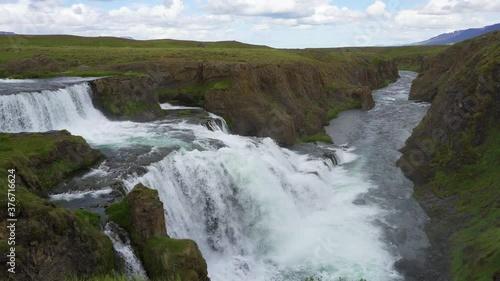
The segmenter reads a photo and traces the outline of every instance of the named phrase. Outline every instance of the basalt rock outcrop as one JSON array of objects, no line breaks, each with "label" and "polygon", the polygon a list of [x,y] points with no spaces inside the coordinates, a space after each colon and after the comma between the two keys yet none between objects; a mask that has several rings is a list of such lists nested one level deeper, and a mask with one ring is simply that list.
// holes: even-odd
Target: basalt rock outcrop
[{"label": "basalt rock outcrop", "polygon": [[[110,239],[100,231],[98,215],[84,211],[72,212],[34,194],[48,190],[62,179],[71,176],[74,172],[88,168],[102,157],[100,153],[91,149],[81,137],[71,136],[67,131],[31,134],[0,134],[0,173],[4,179],[0,184],[0,208],[7,211],[8,203],[14,203],[15,231],[15,245],[10,242],[11,232],[6,226],[11,224],[5,211],[0,218],[0,280],[65,280],[74,276],[85,277],[110,273],[115,269],[113,248]],[[15,175],[15,190],[10,192],[15,196],[16,201],[7,200],[7,174],[9,169],[16,169],[11,174]],[[13,253],[11,248],[15,248],[15,275],[6,270],[12,266],[7,263],[12,259],[6,255]]]},{"label": "basalt rock outcrop", "polygon": [[415,129],[402,150],[403,154],[398,164],[406,175],[415,183],[414,196],[431,218],[425,229],[433,247],[427,263],[421,270],[422,278],[417,280],[494,280],[500,269],[500,227],[498,223],[500,216],[500,176],[500,105],[500,32],[493,32],[486,35],[454,45],[436,57],[427,70],[421,73],[413,84],[410,95],[410,99],[432,101],[432,105],[421,122]]},{"label": "basalt rock outcrop", "polygon": [[151,77],[147,76],[131,77],[123,76],[117,77],[108,77],[96,80],[90,83],[93,91],[92,95],[94,106],[102,111],[109,118],[116,120],[151,121],[161,116],[162,112],[154,93],[154,88],[155,84]]},{"label": "basalt rock outcrop", "polygon": [[381,60],[373,63],[366,59],[358,58],[348,62],[331,65],[320,63],[267,63],[209,62],[173,62],[169,64],[137,63],[117,66],[116,71],[130,71],[147,74],[141,78],[119,77],[105,78],[92,82],[95,94],[94,99],[96,105],[109,115],[118,118],[127,118],[145,120],[161,116],[157,102],[168,102],[191,106],[200,106],[225,118],[232,126],[233,132],[242,135],[271,137],[285,146],[294,143],[298,137],[315,134],[322,131],[328,115],[328,111],[338,108],[359,108],[368,109],[374,106],[371,90],[385,85],[399,76],[394,62]]},{"label": "basalt rock outcrop", "polygon": [[82,137],[77,136],[73,136],[66,130],[43,133],[34,133],[4,134],[5,143],[13,143],[6,151],[15,153],[17,148],[20,148],[18,154],[9,154],[10,157],[3,158],[4,164],[17,170],[18,182],[31,191],[39,195],[45,195],[53,187],[64,179],[69,177],[80,171],[92,166],[105,158],[100,151],[92,149]]},{"label": "basalt rock outcrop", "polygon": [[109,220],[115,222],[129,233],[134,250],[141,259],[147,272],[149,278],[153,280],[172,280],[201,281],[209,281],[206,262],[197,246],[196,242],[186,239],[173,239],[168,236],[166,231],[163,204],[159,199],[157,191],[148,188],[138,183],[127,196],[121,202],[113,204],[106,209]]}]

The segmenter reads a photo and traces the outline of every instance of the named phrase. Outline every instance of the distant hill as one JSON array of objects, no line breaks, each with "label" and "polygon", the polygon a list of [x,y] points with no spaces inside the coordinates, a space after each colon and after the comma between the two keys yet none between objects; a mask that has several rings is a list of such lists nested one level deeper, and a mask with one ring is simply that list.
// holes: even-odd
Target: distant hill
[{"label": "distant hill", "polygon": [[456,31],[449,33],[442,34],[437,36],[421,42],[415,43],[412,45],[439,45],[452,44],[456,43],[472,38],[476,37],[495,30],[500,30],[500,23],[492,25],[481,28],[474,28],[463,30]]},{"label": "distant hill", "polygon": [[13,32],[0,31],[0,35],[15,35],[15,33]]}]

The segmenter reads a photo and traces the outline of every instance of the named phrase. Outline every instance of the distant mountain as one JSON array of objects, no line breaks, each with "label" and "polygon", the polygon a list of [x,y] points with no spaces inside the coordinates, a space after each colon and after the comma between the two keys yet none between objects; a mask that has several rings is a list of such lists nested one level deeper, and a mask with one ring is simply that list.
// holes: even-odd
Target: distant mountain
[{"label": "distant mountain", "polygon": [[123,37],[119,37],[119,38],[131,40],[135,40],[133,37],[129,36],[121,36]]},{"label": "distant mountain", "polygon": [[13,32],[0,31],[0,35],[15,35],[15,33]]},{"label": "distant mountain", "polygon": [[456,31],[449,33],[442,34],[437,36],[421,42],[415,43],[412,45],[439,45],[452,44],[456,43],[472,38],[476,37],[495,30],[500,30],[500,23],[492,25],[481,28],[474,28],[463,30]]}]

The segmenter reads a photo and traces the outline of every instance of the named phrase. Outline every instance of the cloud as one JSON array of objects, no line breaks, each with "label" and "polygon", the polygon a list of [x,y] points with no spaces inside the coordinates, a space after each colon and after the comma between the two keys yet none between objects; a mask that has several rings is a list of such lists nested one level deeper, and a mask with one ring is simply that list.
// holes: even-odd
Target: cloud
[{"label": "cloud", "polygon": [[256,31],[265,31],[270,29],[268,24],[257,24],[253,26],[253,30]]},{"label": "cloud", "polygon": [[[98,0],[81,0],[70,3],[62,0],[0,0],[0,30],[12,31],[21,34],[71,34],[87,36],[129,36],[139,39],[171,38],[176,39],[207,40],[235,40],[261,44],[274,44],[281,47],[358,45],[379,44],[396,44],[420,41],[444,32],[471,27],[479,27],[497,22],[500,17],[500,1],[484,0],[419,0],[412,6],[405,5],[404,10],[400,6],[401,2],[394,0],[372,0],[366,5],[356,4],[357,8],[339,7],[334,0],[191,0],[162,0],[154,4],[125,4],[129,1]],[[102,5],[92,1],[107,1],[112,3]],[[325,34],[335,34],[335,36],[325,36]]]},{"label": "cloud", "polygon": [[442,29],[446,29],[457,25],[462,22],[461,16],[456,14],[443,15],[427,14],[422,13],[417,10],[401,10],[396,16],[394,20],[395,24],[402,28],[419,28]]},{"label": "cloud", "polygon": [[272,24],[287,26],[295,28],[300,27],[299,29],[309,28],[312,25],[332,24],[359,20],[366,15],[363,12],[341,7],[330,5],[328,0],[282,0],[278,1],[260,0],[207,0],[203,8],[209,12],[215,14],[222,14],[247,17],[250,21],[256,18],[269,18]]},{"label": "cloud", "polygon": [[463,13],[471,13],[484,12],[488,13],[495,12],[500,12],[500,1],[496,0],[455,0],[429,0],[427,4],[419,11],[421,14],[438,15],[458,14]]},{"label": "cloud", "polygon": [[391,17],[391,13],[386,9],[386,5],[383,1],[377,0],[374,3],[367,7],[366,12],[369,16],[381,18],[389,18]]},{"label": "cloud", "polygon": [[204,8],[209,12],[215,14],[228,14],[246,16],[259,16],[283,18],[302,17],[309,16],[314,13],[314,7],[320,4],[328,3],[328,0],[282,0],[278,1],[262,0],[207,0]]},{"label": "cloud", "polygon": [[345,7],[340,8],[336,6],[327,5],[323,5],[315,8],[315,13],[309,17],[302,19],[301,23],[312,25],[335,24],[339,23],[356,22],[362,20],[366,15],[362,12],[358,11],[349,9]]},{"label": "cloud", "polygon": [[182,39],[206,37],[205,30],[210,29],[217,29],[228,30],[222,27],[216,25],[230,20],[230,16],[181,16],[184,12],[184,6],[182,0],[166,0],[164,5],[151,6],[140,4],[128,7],[124,6],[109,10],[104,10],[84,4],[76,4],[66,7],[62,1],[52,0],[20,0],[15,3],[0,4],[0,28],[20,34],[52,34],[56,33],[95,36],[100,35],[123,36],[132,36],[139,39],[164,38],[175,38]]}]

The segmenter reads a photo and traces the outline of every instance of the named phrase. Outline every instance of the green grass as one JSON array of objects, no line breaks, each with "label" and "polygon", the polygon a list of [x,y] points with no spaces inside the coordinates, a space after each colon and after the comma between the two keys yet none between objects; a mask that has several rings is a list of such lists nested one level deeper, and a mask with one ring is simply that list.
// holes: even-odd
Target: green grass
[{"label": "green grass", "polygon": [[127,197],[124,197],[122,201],[111,205],[105,209],[106,214],[107,214],[109,219],[117,224],[122,228],[127,230],[130,234],[132,230],[131,213],[130,205],[129,205]]},{"label": "green grass", "polygon": [[298,141],[301,142],[321,142],[333,144],[333,141],[330,136],[323,132],[313,135],[300,137]]},{"label": "green grass", "polygon": [[[138,62],[147,62],[166,63],[187,61],[206,62],[222,62],[271,63],[303,63],[320,65],[349,63],[354,60],[361,60],[378,65],[382,62],[395,58],[408,56],[427,55],[434,56],[448,46],[419,46],[397,47],[301,49],[276,49],[264,46],[251,45],[233,41],[217,42],[208,42],[206,48],[198,48],[199,42],[191,41],[165,40],[131,40],[108,37],[84,37],[60,35],[25,36],[0,36],[0,76],[14,78],[68,76],[95,76],[126,75],[139,76],[147,73],[134,72],[130,73],[121,71],[123,65]],[[20,70],[16,72],[8,66],[7,62],[31,58],[36,55],[42,55],[48,57],[52,62],[40,68]],[[230,85],[226,82],[216,82],[214,89],[226,88]]]},{"label": "green grass", "polygon": [[[142,254],[145,267],[148,271],[149,277],[154,280],[203,280],[204,276],[198,276],[203,273],[199,271],[206,271],[206,264],[196,244],[193,240],[181,239],[174,239],[166,237],[155,237],[148,240],[145,246]],[[193,278],[193,274],[198,277],[195,279]]]},{"label": "green grass", "polygon": [[178,113],[182,116],[188,116],[192,115],[192,111],[190,110],[182,110]]},{"label": "green grass", "polygon": [[328,110],[327,115],[327,119],[330,120],[337,118],[340,113],[341,112],[346,110],[355,109],[361,109],[361,101],[359,100],[353,100],[355,99],[347,101],[336,103],[333,107]]},{"label": "green grass", "polygon": [[[19,176],[23,177],[25,183],[39,187],[42,191],[47,191],[59,182],[63,178],[83,168],[94,164],[95,158],[82,154],[82,162],[73,161],[69,154],[56,159],[51,159],[58,148],[58,143],[72,143],[78,146],[82,146],[86,145],[85,140],[81,137],[70,135],[67,131],[63,131],[63,133],[55,136],[37,133],[26,135],[10,134],[0,133],[0,166],[7,167],[17,168]],[[33,160],[36,163],[46,161],[51,163],[46,165],[42,164],[33,166]]]},{"label": "green grass", "polygon": [[435,193],[442,197],[457,196],[456,203],[457,210],[463,217],[471,217],[462,230],[452,236],[452,262],[451,269],[454,281],[466,281],[470,280],[485,281],[490,281],[494,273],[500,270],[500,182],[500,129],[492,130],[487,142],[471,150],[476,156],[475,163],[465,164],[458,169],[452,170],[443,168],[456,152],[445,148],[440,156],[440,160],[435,163],[438,172],[431,184]]},{"label": "green grass", "polygon": [[231,86],[231,82],[227,79],[219,81],[218,81],[211,84],[210,87],[212,89],[227,89]]},{"label": "green grass", "polygon": [[73,212],[76,216],[78,218],[81,220],[87,222],[85,223],[89,223],[97,228],[101,227],[100,226],[100,216],[96,213],[86,210],[77,210]]},{"label": "green grass", "polygon": [[66,281],[145,281],[145,279],[133,278],[129,276],[127,276],[123,274],[117,273],[113,273],[115,274],[96,275],[98,276],[89,277],[83,278],[85,277],[68,277],[64,280]]}]

